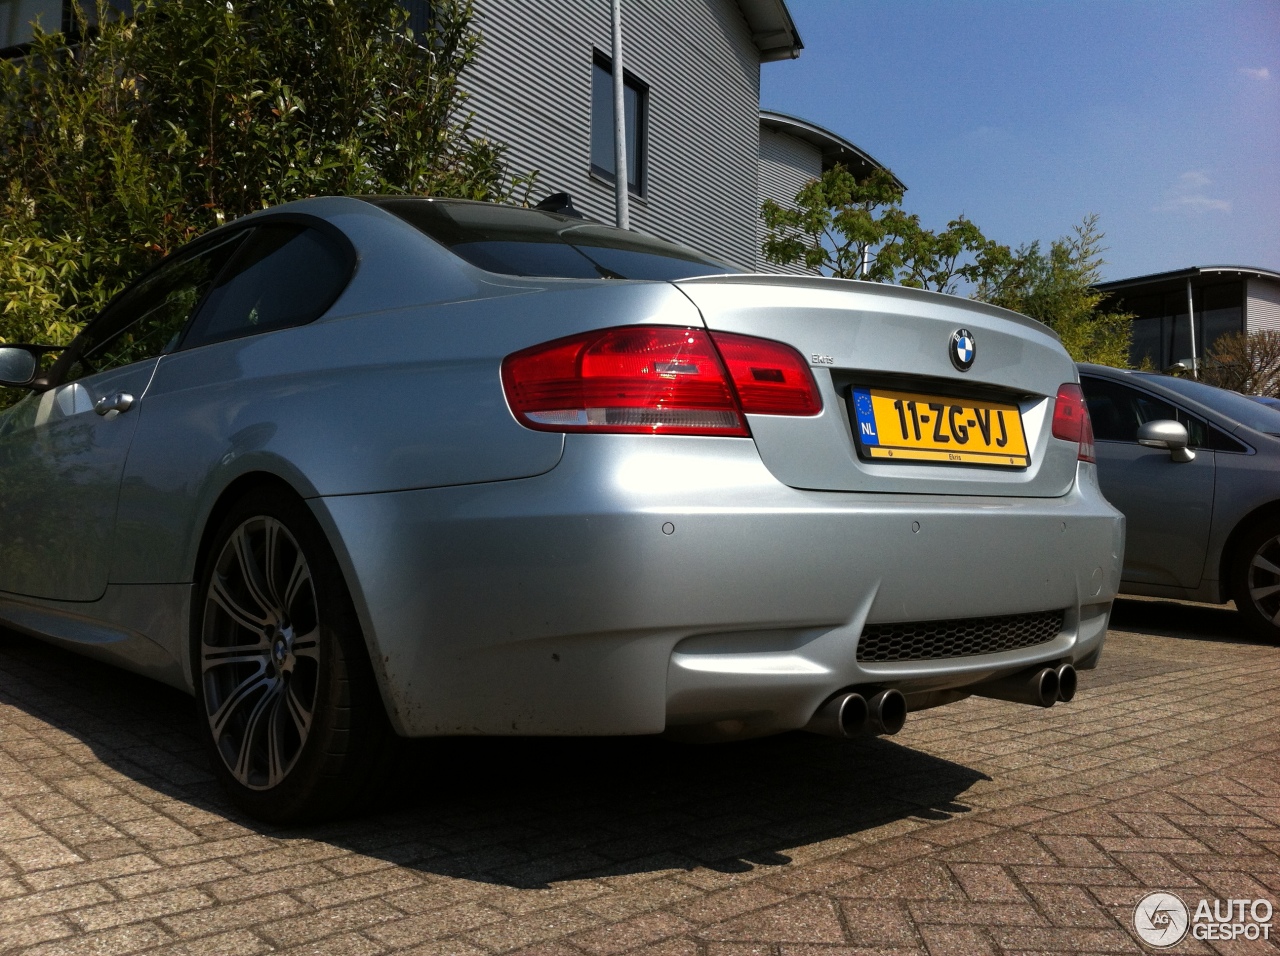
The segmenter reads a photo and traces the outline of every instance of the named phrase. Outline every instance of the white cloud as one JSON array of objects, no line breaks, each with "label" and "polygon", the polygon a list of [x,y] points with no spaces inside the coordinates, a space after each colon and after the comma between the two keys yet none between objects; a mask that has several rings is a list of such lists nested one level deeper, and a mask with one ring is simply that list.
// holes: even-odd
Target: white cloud
[{"label": "white cloud", "polygon": [[1154,211],[1171,212],[1179,211],[1197,213],[1220,212],[1228,213],[1232,211],[1232,201],[1211,196],[1209,188],[1212,184],[1210,177],[1202,171],[1192,170],[1181,174],[1173,186],[1165,191],[1164,202],[1152,208]]},{"label": "white cloud", "polygon": [[1252,79],[1260,81],[1266,81],[1270,79],[1271,75],[1269,69],[1266,67],[1253,68],[1243,67],[1238,72]]}]

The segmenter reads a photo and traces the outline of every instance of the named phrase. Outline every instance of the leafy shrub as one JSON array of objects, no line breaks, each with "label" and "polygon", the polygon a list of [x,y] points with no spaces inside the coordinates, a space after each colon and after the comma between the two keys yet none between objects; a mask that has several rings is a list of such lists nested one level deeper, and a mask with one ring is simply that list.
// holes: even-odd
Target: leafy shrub
[{"label": "leafy shrub", "polygon": [[122,20],[101,0],[94,16],[79,18],[77,42],[39,30],[25,59],[0,62],[0,340],[63,344],[132,277],[193,236],[265,206],[319,194],[412,193],[502,201],[528,179],[508,179],[502,146],[472,135],[457,79],[477,51],[470,0],[433,0],[423,30],[414,34],[399,0],[139,0],[132,20]]}]

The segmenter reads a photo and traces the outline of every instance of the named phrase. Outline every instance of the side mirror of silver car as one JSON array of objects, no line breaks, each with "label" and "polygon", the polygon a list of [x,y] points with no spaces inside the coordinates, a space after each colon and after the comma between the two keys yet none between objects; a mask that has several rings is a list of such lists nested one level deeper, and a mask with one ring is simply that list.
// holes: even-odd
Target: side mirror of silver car
[{"label": "side mirror of silver car", "polygon": [[1194,460],[1196,452],[1189,448],[1189,437],[1186,427],[1181,423],[1170,420],[1157,420],[1142,424],[1137,431],[1138,444],[1148,447],[1169,449],[1171,461],[1182,463]]}]

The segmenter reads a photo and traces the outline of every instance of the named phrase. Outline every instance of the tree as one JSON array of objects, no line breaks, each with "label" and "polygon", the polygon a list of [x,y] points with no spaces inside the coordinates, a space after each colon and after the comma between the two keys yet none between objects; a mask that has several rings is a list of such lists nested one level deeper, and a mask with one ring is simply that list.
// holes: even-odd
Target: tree
[{"label": "tree", "polygon": [[1052,242],[1046,254],[1037,241],[1019,248],[1003,265],[982,278],[974,294],[976,298],[1033,317],[1056,331],[1074,360],[1128,368],[1133,315],[1102,308],[1106,297],[1094,287],[1100,279],[1103,234],[1098,228],[1098,215],[1090,214],[1070,234]]},{"label": "tree", "polygon": [[1280,398],[1280,332],[1273,330],[1260,330],[1250,333],[1236,333],[1220,337],[1214,344],[1200,370],[1200,377],[1205,383],[1247,394],[1268,396]]},{"label": "tree", "polygon": [[762,216],[769,233],[762,246],[766,260],[780,264],[801,263],[808,268],[822,270],[832,277],[884,282],[954,294],[963,283],[974,283],[1009,256],[1009,249],[986,239],[976,225],[962,216],[951,221],[945,231],[935,233],[923,227],[917,215],[906,213],[901,204],[904,190],[890,171],[879,168],[859,181],[844,165],[837,164],[801,189],[792,208],[768,199],[762,206]]},{"label": "tree", "polygon": [[194,235],[262,207],[316,194],[414,193],[501,200],[521,184],[507,177],[502,146],[471,135],[458,78],[477,51],[470,0],[434,0],[425,29],[415,35],[398,0],[139,0],[132,20],[122,20],[101,0],[94,16],[80,15],[75,37],[37,32],[27,57],[0,65],[0,340],[64,343],[133,276]]},{"label": "tree", "polygon": [[769,233],[761,246],[767,261],[783,264],[797,263],[835,277],[891,283],[949,293],[968,291],[974,298],[1027,314],[1053,328],[1075,360],[1127,367],[1132,315],[1102,309],[1104,296],[1091,288],[1099,279],[1103,235],[1090,215],[1069,235],[1053,242],[1046,254],[1036,242],[1015,250],[985,237],[975,224],[961,215],[940,232],[930,231],[902,208],[903,189],[889,171],[881,169],[860,180],[838,164],[800,190],[793,207],[785,207],[769,199],[760,212]]}]

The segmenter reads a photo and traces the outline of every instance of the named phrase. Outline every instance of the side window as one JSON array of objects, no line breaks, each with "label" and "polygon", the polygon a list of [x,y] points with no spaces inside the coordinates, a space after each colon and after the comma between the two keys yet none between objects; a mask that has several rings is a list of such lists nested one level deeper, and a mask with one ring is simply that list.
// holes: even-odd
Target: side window
[{"label": "side window", "polygon": [[351,255],[338,240],[314,228],[290,223],[264,225],[255,229],[221,275],[182,344],[183,348],[304,324],[322,315],[346,286],[352,271]]},{"label": "side window", "polygon": [[246,234],[241,231],[188,255],[180,254],[128,289],[81,333],[60,363],[63,373],[58,379],[64,382],[158,356],[173,346],[185,325]]},{"label": "side window", "polygon": [[1194,447],[1202,447],[1206,440],[1205,424],[1199,419],[1147,393],[1106,380],[1083,376],[1081,382],[1090,414],[1096,440],[1136,443],[1138,426],[1154,420],[1175,420],[1187,427],[1190,444]]}]

